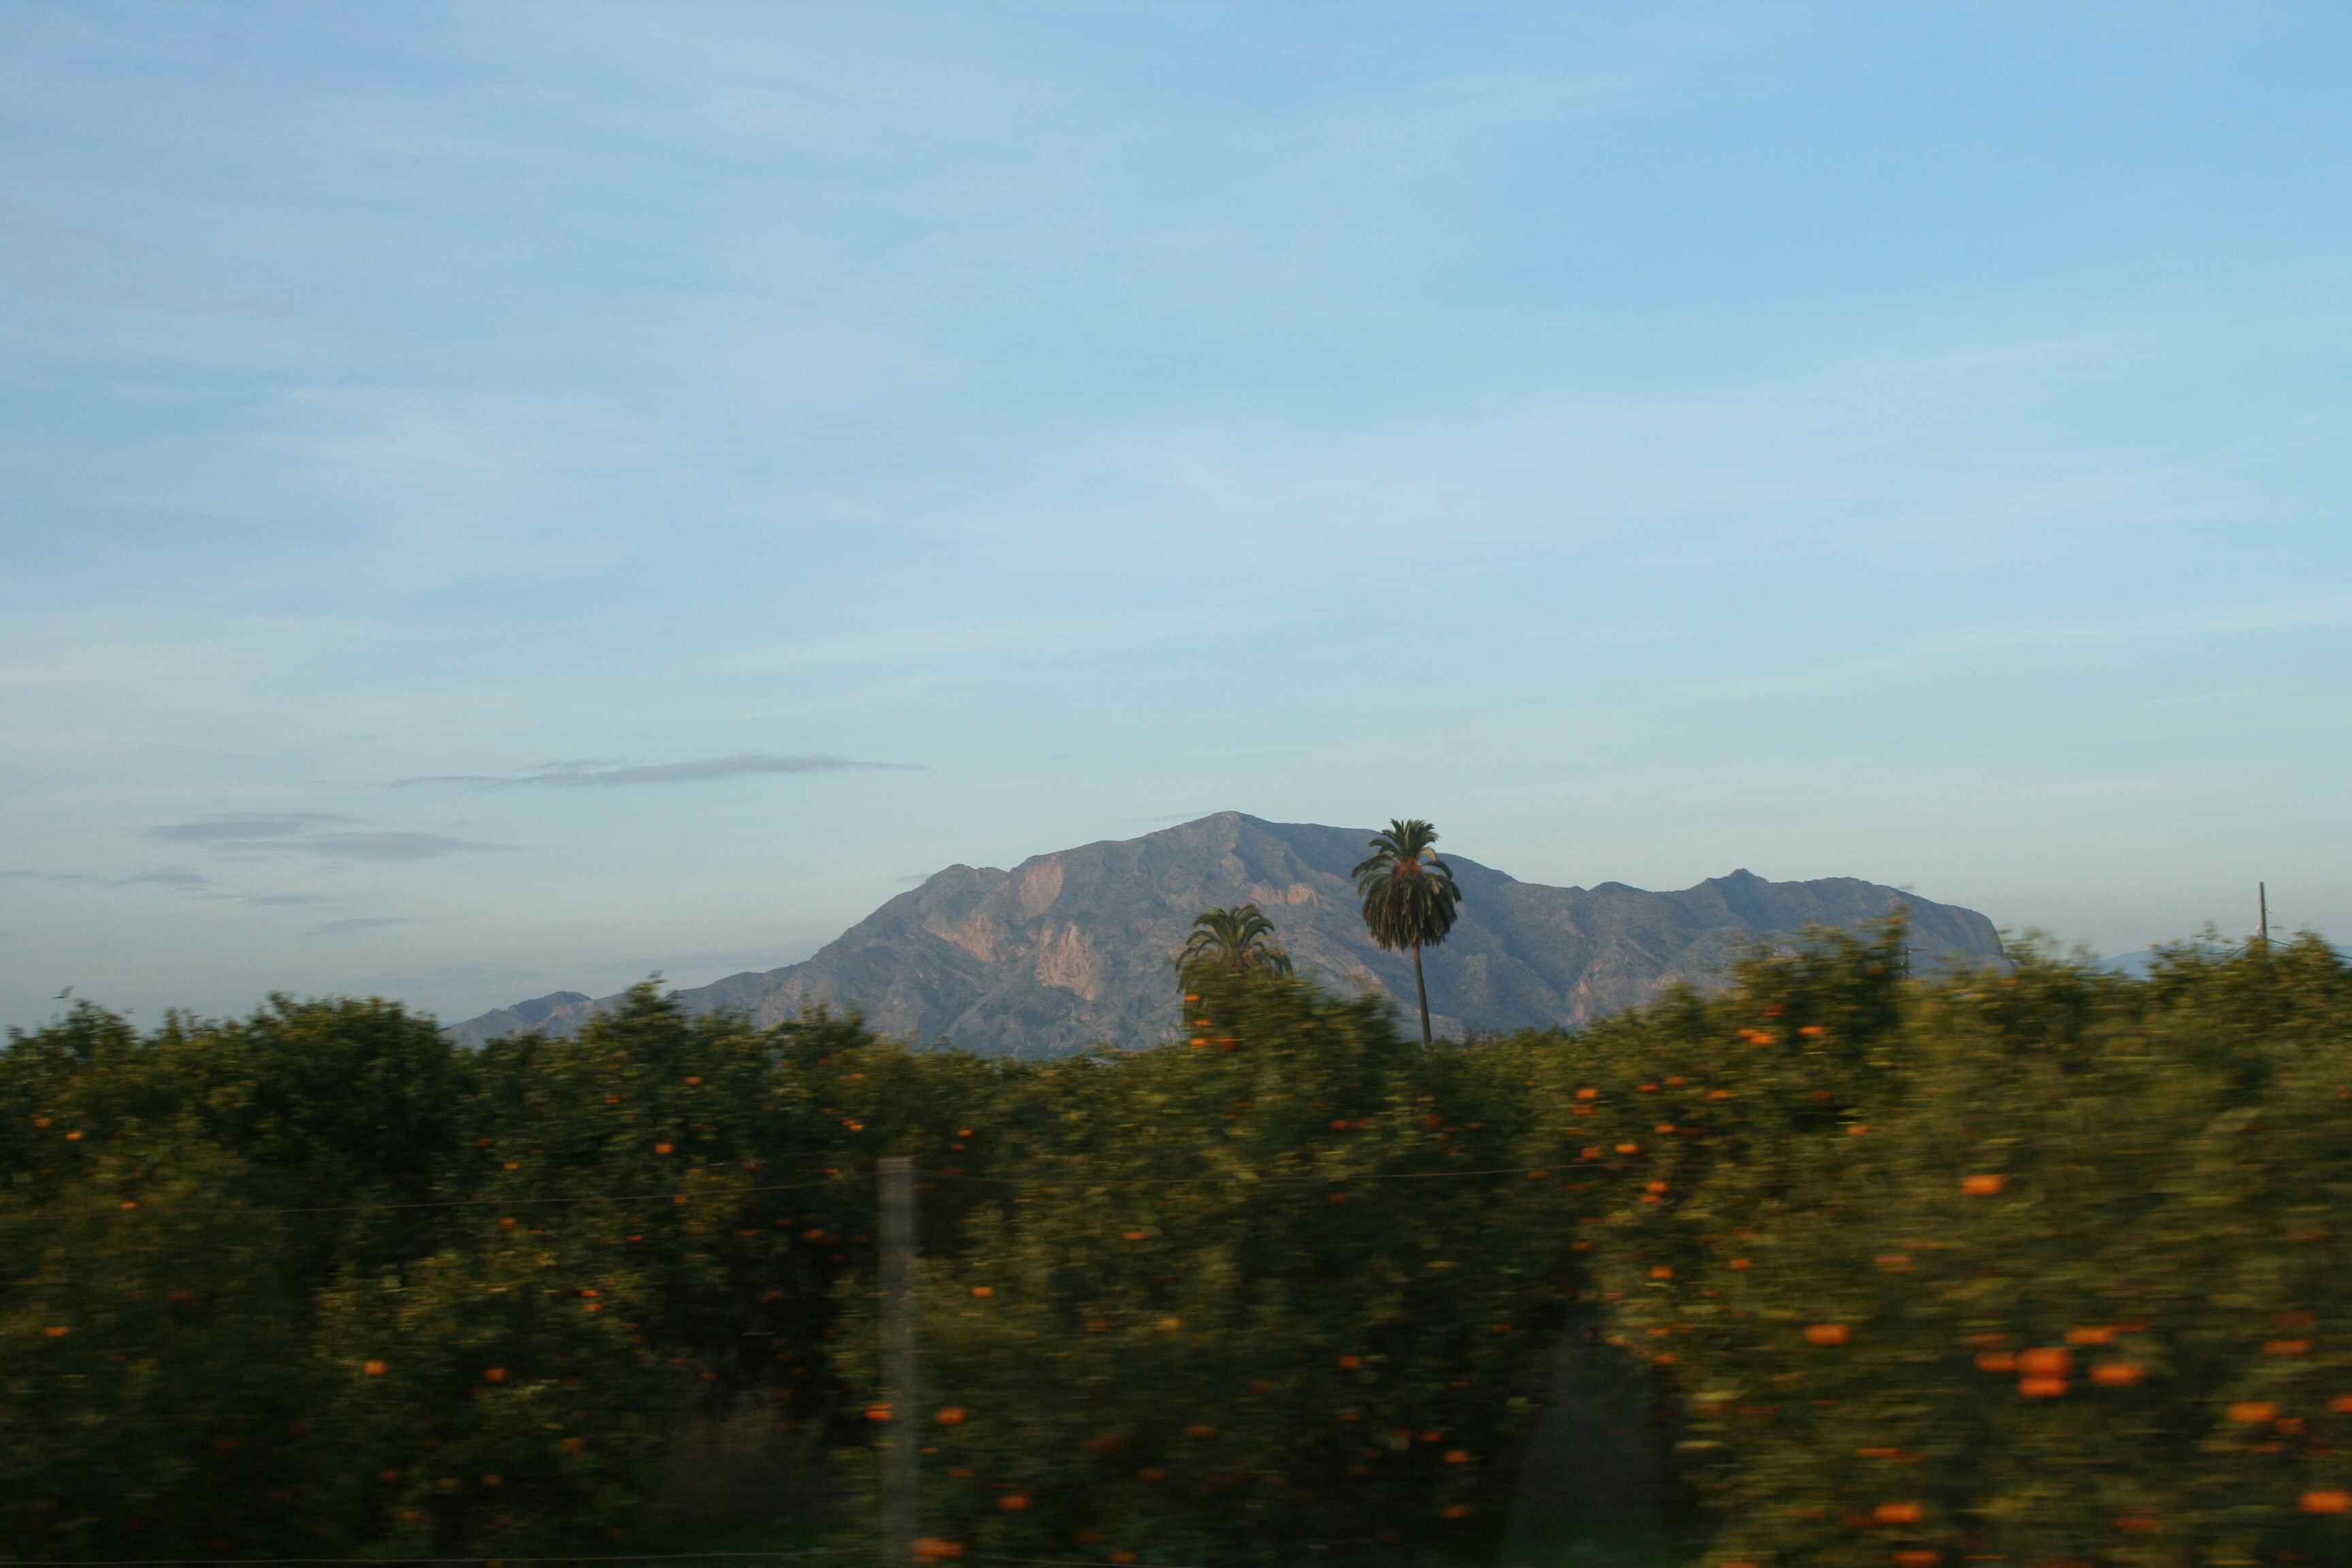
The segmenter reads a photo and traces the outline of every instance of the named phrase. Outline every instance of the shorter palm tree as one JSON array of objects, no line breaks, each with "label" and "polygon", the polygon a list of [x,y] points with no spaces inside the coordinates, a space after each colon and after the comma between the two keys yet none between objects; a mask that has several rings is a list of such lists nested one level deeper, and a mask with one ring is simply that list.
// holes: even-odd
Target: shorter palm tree
[{"label": "shorter palm tree", "polygon": [[1293,971],[1290,958],[1276,938],[1272,924],[1253,901],[1235,908],[1211,909],[1196,917],[1187,942],[1175,960],[1181,984],[1190,991],[1205,973],[1223,973],[1239,978],[1255,973],[1288,975]]}]

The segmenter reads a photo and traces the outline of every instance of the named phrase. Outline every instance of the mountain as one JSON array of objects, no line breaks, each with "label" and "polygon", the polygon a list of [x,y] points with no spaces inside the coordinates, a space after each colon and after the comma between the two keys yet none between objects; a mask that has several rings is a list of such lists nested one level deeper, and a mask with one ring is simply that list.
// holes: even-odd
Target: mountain
[{"label": "mountain", "polygon": [[[676,993],[692,1013],[739,1008],[764,1026],[819,1003],[860,1009],[871,1026],[892,1037],[1029,1058],[1104,1043],[1141,1047],[1173,1036],[1180,1006],[1170,961],[1201,910],[1254,900],[1273,920],[1300,973],[1343,992],[1367,983],[1410,1011],[1413,994],[1409,955],[1378,952],[1364,931],[1349,871],[1366,854],[1370,830],[1273,823],[1230,811],[1129,840],[1108,841],[1033,858],[1009,871],[954,865],[887,903],[805,962]],[[1611,881],[1589,889],[1528,884],[1460,856],[1446,855],[1465,897],[1450,940],[1424,955],[1433,1028],[1453,1035],[1583,1022],[1646,1001],[1671,981],[1707,982],[1759,936],[1792,936],[1809,924],[1854,928],[1908,905],[1918,965],[1999,957],[2000,938],[1985,916],[1850,878],[1775,883],[1741,869],[1676,892],[1651,892]],[[619,1000],[560,992],[451,1026],[451,1036],[469,1045],[526,1027],[567,1034]]]}]

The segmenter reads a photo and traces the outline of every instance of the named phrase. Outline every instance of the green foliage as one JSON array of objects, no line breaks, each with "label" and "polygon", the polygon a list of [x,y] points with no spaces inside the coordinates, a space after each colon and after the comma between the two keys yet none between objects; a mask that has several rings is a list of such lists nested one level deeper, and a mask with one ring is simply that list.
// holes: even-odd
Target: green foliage
[{"label": "green foliage", "polygon": [[[1526,1177],[1507,1165],[1524,1097],[1503,1054],[1429,1058],[1400,1040],[1377,1003],[1331,1001],[1296,983],[1225,981],[1200,996],[1201,1046],[1045,1068],[1024,1081],[1007,1112],[1034,1127],[955,1255],[926,1260],[921,1290],[926,1400],[910,1416],[924,1424],[926,1526],[935,1536],[1007,1554],[1136,1552],[1149,1562],[1288,1562],[1308,1542],[1348,1542],[1394,1552],[1491,1539],[1517,1480],[1512,1465],[1565,1303],[1559,1279],[1501,1224]],[[858,1327],[843,1341],[853,1372],[867,1373],[874,1335],[864,1297],[845,1303]]]},{"label": "green foliage", "polygon": [[1838,943],[1803,960],[1749,965],[1737,992],[1709,1005],[1690,998],[1592,1031],[1562,1054],[1563,1068],[1599,1089],[1590,1115],[1559,1131],[1625,1156],[1665,1185],[1611,1212],[1595,1258],[1617,1336],[1670,1369],[1690,1411],[1683,1447],[1688,1472],[1725,1526],[1713,1562],[2070,1561],[2133,1563],[2312,1561],[2346,1544],[2340,1492],[2352,1479],[2352,1321],[2344,1294],[2352,1202],[2351,1032],[2343,965],[2315,941],[2222,966],[2183,953],[2144,985],[2032,957],[2013,974],[1968,973],[1929,989],[1896,984],[1899,936],[1874,944]]},{"label": "green foliage", "polygon": [[2183,947],[2136,982],[2028,952],[2014,971],[1907,980],[1896,929],[1748,961],[1721,994],[1679,992],[1595,1026],[1416,1049],[1370,1001],[1339,1001],[1257,964],[1198,969],[1182,1045],[1028,1066],[905,1050],[823,1011],[773,1028],[684,1013],[646,986],[574,1039],[510,1038],[468,1054],[391,1004],[276,1000],[250,1019],[136,1029],[88,1005],[0,1051],[0,1551],[24,1557],[556,1556],[872,1539],[876,1385],[872,1164],[911,1155],[921,1172],[921,1401],[888,1417],[920,1426],[924,1533],[974,1556],[1168,1562],[1865,1563],[2326,1562],[2352,1537],[2352,973],[2318,941],[2263,944],[2224,959]]}]

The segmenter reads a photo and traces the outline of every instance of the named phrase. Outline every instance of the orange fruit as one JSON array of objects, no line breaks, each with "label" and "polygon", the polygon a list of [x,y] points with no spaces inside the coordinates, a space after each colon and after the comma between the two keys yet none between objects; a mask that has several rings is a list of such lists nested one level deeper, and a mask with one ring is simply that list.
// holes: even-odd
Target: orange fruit
[{"label": "orange fruit", "polygon": [[2299,1507],[2305,1513],[2338,1515],[2352,1511],[2352,1492],[2338,1489],[2322,1489],[2305,1491],[2299,1500]]},{"label": "orange fruit", "polygon": [[940,1425],[948,1426],[961,1425],[967,1418],[967,1413],[963,1408],[955,1406],[942,1407],[937,1414],[935,1419]]},{"label": "orange fruit", "polygon": [[1997,1195],[2005,1188],[2005,1177],[1999,1173],[1977,1173],[1964,1176],[1961,1182],[1961,1191],[1968,1195]]},{"label": "orange fruit", "polygon": [[1803,1331],[1803,1336],[1808,1342],[1819,1346],[1840,1346],[1850,1342],[1850,1330],[1846,1325],[1840,1323],[1820,1323],[1807,1326]]},{"label": "orange fruit", "polygon": [[1918,1524],[1924,1514],[1921,1505],[1915,1501],[1891,1501],[1878,1504],[1873,1511],[1873,1517],[1879,1524],[1898,1525]]}]

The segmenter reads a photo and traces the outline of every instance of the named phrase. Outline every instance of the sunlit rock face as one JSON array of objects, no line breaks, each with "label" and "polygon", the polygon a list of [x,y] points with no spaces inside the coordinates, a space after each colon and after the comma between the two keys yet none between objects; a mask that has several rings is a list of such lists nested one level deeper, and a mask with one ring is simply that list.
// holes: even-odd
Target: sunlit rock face
[{"label": "sunlit rock face", "polygon": [[[735,1007],[767,1025],[817,1003],[860,1009],[873,1026],[895,1037],[989,1053],[1044,1056],[1105,1043],[1132,1047],[1161,1043],[1180,1032],[1172,958],[1202,910],[1255,900],[1274,921],[1299,972],[1343,994],[1369,985],[1411,1013],[1414,994],[1409,957],[1378,951],[1365,933],[1349,871],[1366,854],[1371,830],[1267,822],[1229,811],[1129,840],[1102,842],[1036,857],[1010,870],[952,866],[888,902],[805,962],[677,993],[691,1012]],[[1855,929],[1907,906],[1917,967],[2000,955],[1999,934],[1983,915],[1851,878],[1775,883],[1742,870],[1677,891],[1653,892],[1608,882],[1588,889],[1525,883],[1460,856],[1446,854],[1464,892],[1459,921],[1445,944],[1424,954],[1434,1030],[1452,1036],[1586,1021],[1645,1001],[1675,980],[1707,984],[1759,936],[1793,936],[1811,924]],[[526,1027],[568,1034],[617,1000],[562,992],[454,1026],[450,1033],[469,1044]]]}]

